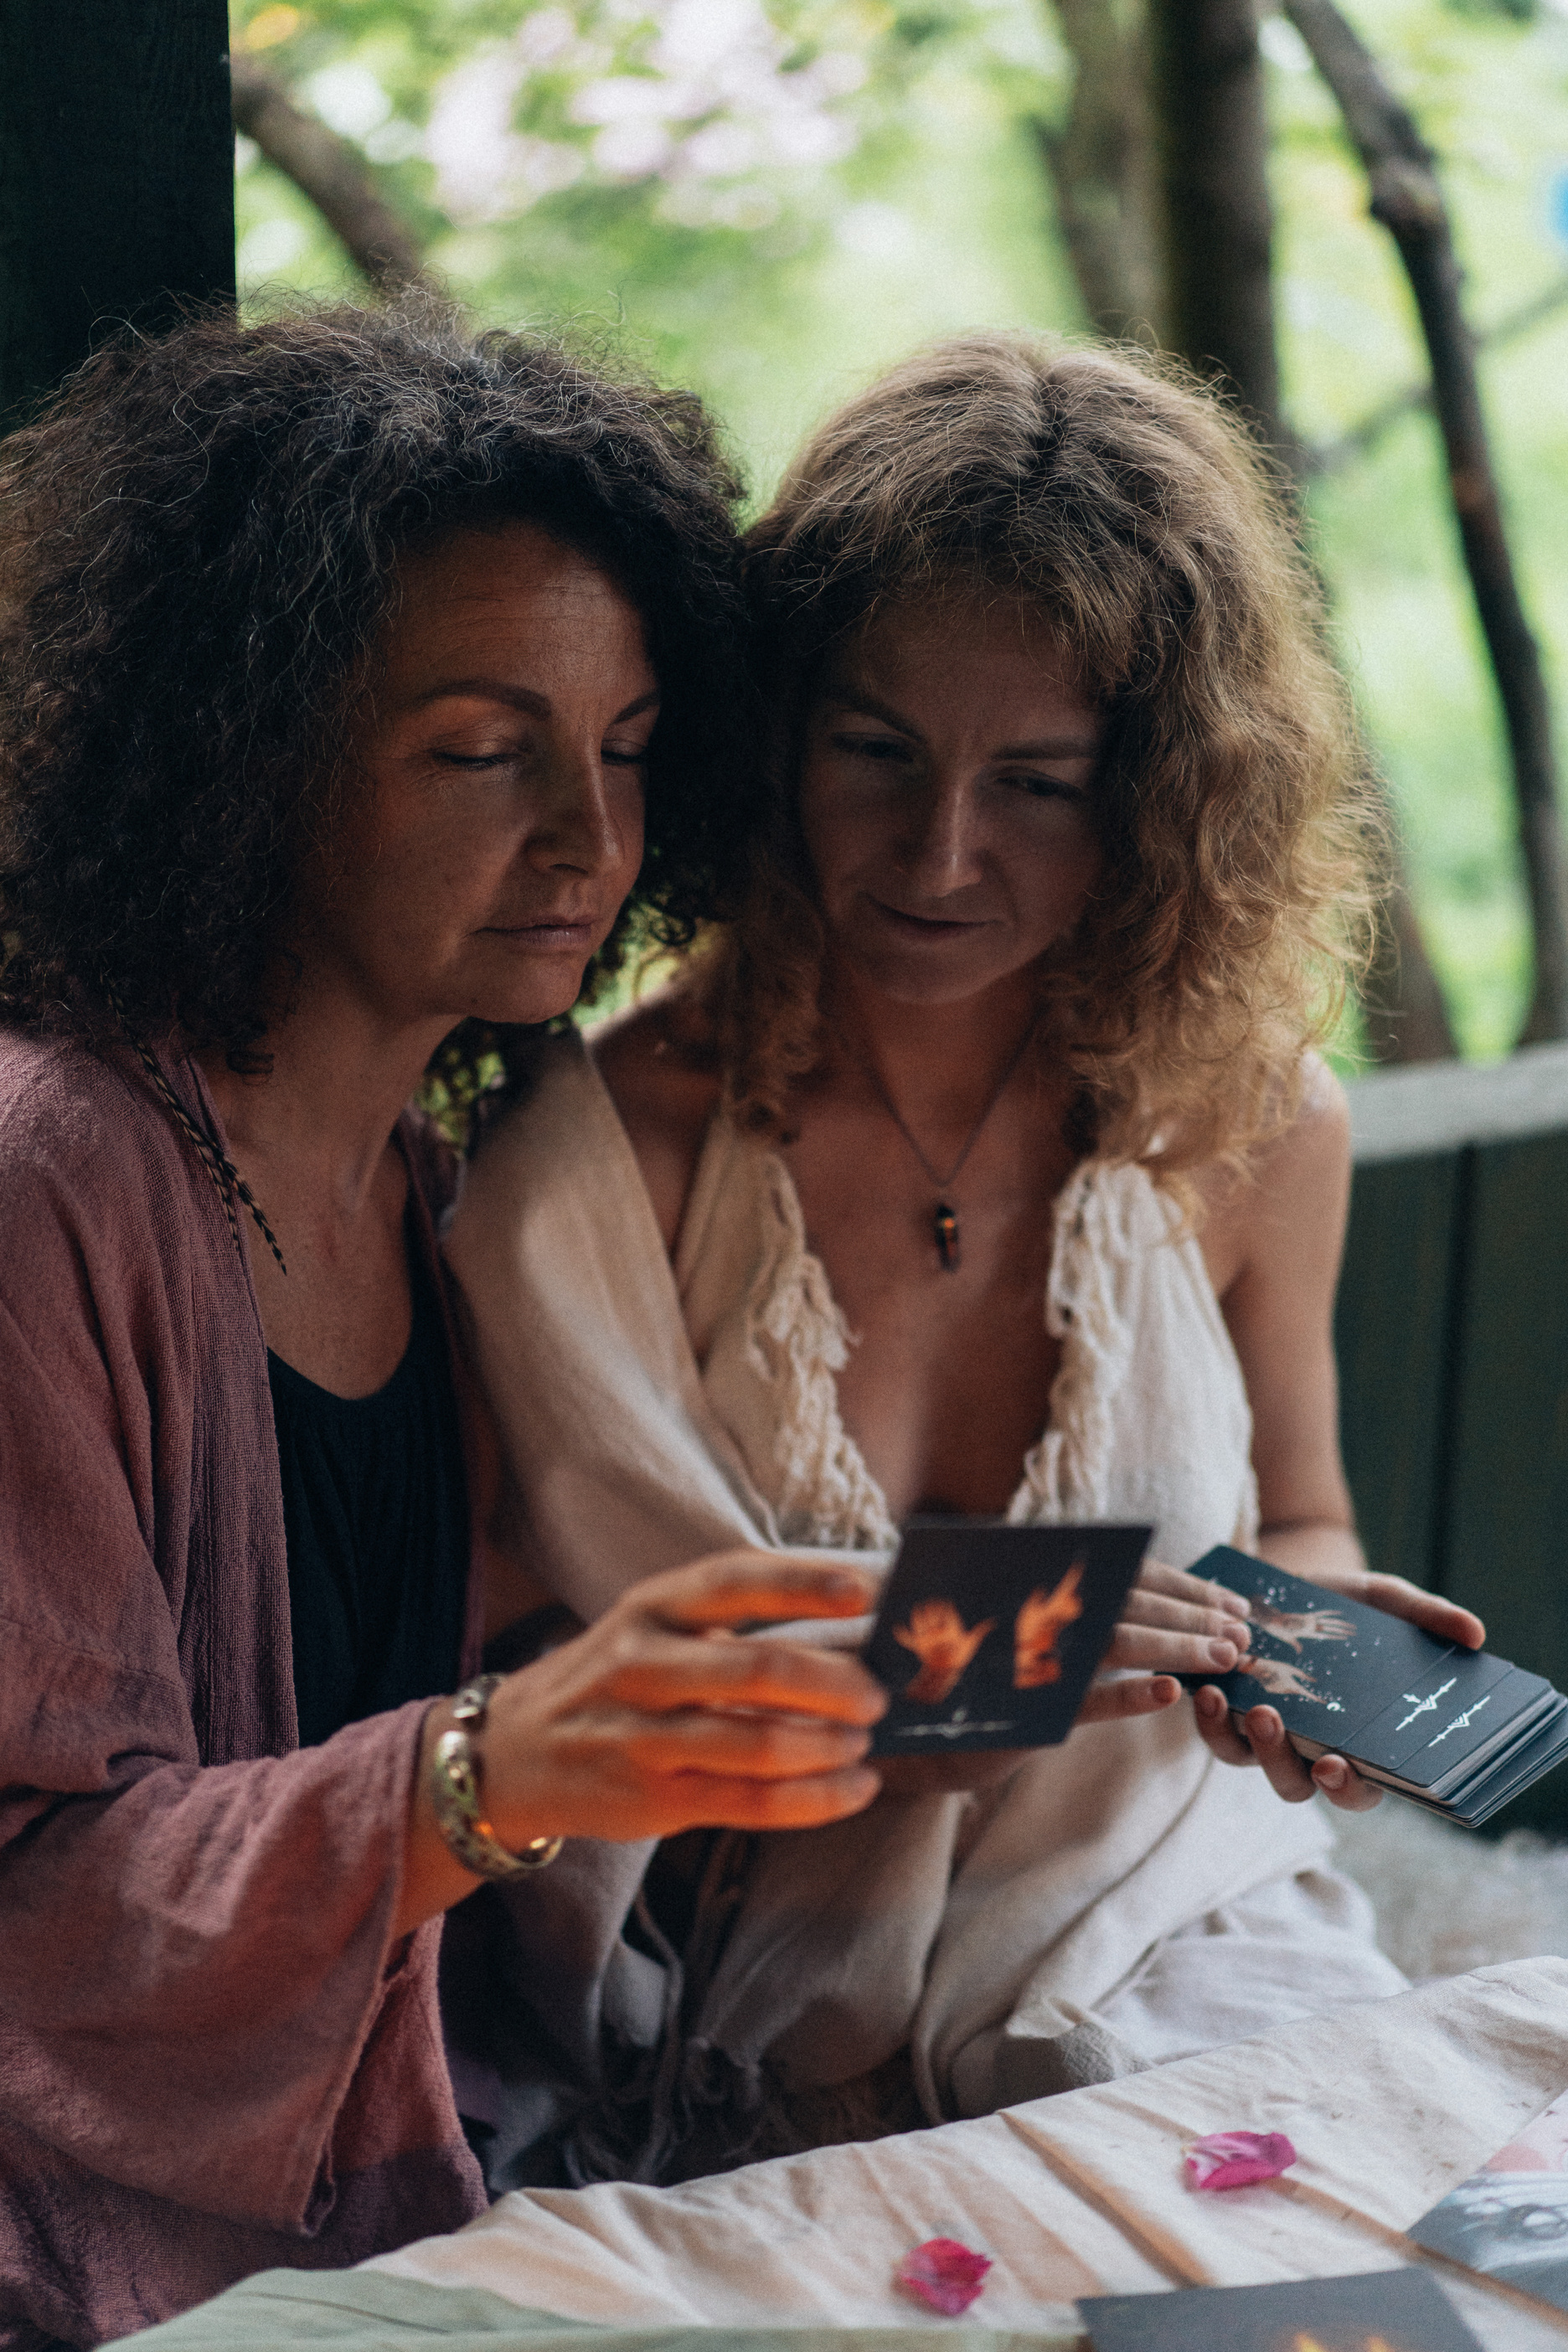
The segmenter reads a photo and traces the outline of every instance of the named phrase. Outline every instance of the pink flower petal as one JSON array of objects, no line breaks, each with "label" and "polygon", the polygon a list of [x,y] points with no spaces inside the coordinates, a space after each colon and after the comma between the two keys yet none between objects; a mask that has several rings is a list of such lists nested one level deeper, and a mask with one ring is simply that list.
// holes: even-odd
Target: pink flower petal
[{"label": "pink flower petal", "polygon": [[1192,2142],[1185,2150],[1185,2164],[1194,2188],[1220,2191],[1279,2176],[1298,2159],[1291,2141],[1282,2134],[1238,2130],[1214,2134]]},{"label": "pink flower petal", "polygon": [[934,2310],[953,2317],[963,2313],[979,2295],[992,2260],[949,2238],[935,2238],[913,2248],[896,2266],[896,2277]]}]

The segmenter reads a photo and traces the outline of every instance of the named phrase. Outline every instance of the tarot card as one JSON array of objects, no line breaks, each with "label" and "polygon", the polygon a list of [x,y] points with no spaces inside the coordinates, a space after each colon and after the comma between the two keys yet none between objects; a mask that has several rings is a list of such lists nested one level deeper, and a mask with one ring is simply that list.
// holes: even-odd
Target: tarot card
[{"label": "tarot card", "polygon": [[1217,1684],[1238,1712],[1263,1702],[1278,1709],[1286,1729],[1339,1752],[1352,1744],[1357,1732],[1384,1714],[1393,1696],[1415,1686],[1453,1655],[1453,1645],[1437,1641],[1403,1620],[1353,1602],[1230,1548],[1219,1546],[1196,1563],[1191,1572],[1212,1579],[1246,1596],[1253,1603],[1251,1652],[1231,1675],[1205,1678]]},{"label": "tarot card", "polygon": [[1152,1530],[1148,1526],[1017,1526],[996,1521],[930,1517],[909,1521],[863,1656],[893,1701],[873,1736],[873,1754],[915,1754],[984,1748],[1034,1748],[1065,1740],[1109,1643]]},{"label": "tarot card", "polygon": [[1419,2243],[1568,2311],[1568,2091],[1563,2094],[1408,2231],[1408,2235]]},{"label": "tarot card", "polygon": [[1555,1703],[1547,1719],[1520,1745],[1511,1748],[1486,1767],[1479,1778],[1464,1786],[1445,1808],[1450,1817],[1468,1826],[1479,1826],[1568,1757],[1568,1700],[1554,1693]]},{"label": "tarot card", "polygon": [[[1481,1751],[1511,1726],[1519,1711],[1500,1687],[1520,1672],[1501,1657],[1450,1647],[1425,1675],[1412,1677],[1389,1706],[1357,1730],[1358,1751],[1367,1762],[1436,1792],[1436,1785],[1457,1764],[1478,1761]],[[1546,1695],[1550,1686],[1534,1677],[1537,1688],[1531,1696]]]},{"label": "tarot card", "polygon": [[1477,2339],[1427,2272],[1411,2268],[1350,2276],[1230,2288],[1190,2288],[1168,2292],[1080,2299],[1077,2306],[1095,2352],[1482,2352]]}]

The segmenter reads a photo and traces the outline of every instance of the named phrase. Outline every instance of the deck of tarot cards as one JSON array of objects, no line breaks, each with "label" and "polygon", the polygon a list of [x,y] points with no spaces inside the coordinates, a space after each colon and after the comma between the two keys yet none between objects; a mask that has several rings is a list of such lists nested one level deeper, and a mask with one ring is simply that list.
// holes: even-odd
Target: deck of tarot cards
[{"label": "deck of tarot cards", "polygon": [[1252,1650],[1228,1675],[1186,1677],[1192,1686],[1212,1681],[1239,1714],[1261,1703],[1276,1707],[1295,1748],[1310,1761],[1330,1752],[1344,1755],[1363,1777],[1467,1827],[1478,1827],[1568,1755],[1568,1700],[1544,1679],[1494,1655],[1443,1643],[1399,1619],[1289,1574],[1230,1548],[1219,1547],[1194,1564],[1193,1571],[1247,1597],[1252,1604]]}]

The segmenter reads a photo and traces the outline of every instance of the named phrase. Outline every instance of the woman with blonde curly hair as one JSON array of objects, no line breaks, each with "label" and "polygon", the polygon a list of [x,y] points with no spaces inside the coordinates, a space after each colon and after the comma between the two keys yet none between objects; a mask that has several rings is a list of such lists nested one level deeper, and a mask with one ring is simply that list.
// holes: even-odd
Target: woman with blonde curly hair
[{"label": "woman with blonde curly hair", "polygon": [[583,1048],[561,1039],[474,1169],[451,1244],[542,1576],[583,1616],[604,1609],[628,1577],[723,1541],[886,1553],[916,1507],[1033,1520],[1152,1519],[1158,1549],[1111,1656],[1143,1672],[1103,1684],[1066,1746],[1019,1757],[901,1761],[866,1814],[797,1836],[667,1845],[647,1873],[627,1938],[666,1974],[659,2032],[595,2059],[643,2137],[579,2126],[573,2162],[673,2176],[754,2152],[961,2115],[1145,2066],[1404,1982],[1373,1945],[1364,1900],[1324,1866],[1331,1839],[1312,1791],[1350,1809],[1376,1800],[1341,1758],[1303,1766],[1267,1706],[1237,1732],[1215,1689],[1185,1705],[1173,1674],[1245,1653],[1246,1606],[1182,1572],[1224,1541],[1467,1643],[1482,1637],[1468,1612],[1364,1568],[1338,1454],[1331,1314],[1349,1189],[1342,1094],[1314,1055],[1366,906],[1370,820],[1345,695],[1324,649],[1319,604],[1264,463],[1220,406],[1170,373],[1108,353],[1000,334],[947,343],[897,368],[822,428],[750,537],[749,580],[774,727],[770,790],[742,900],[664,991]]}]

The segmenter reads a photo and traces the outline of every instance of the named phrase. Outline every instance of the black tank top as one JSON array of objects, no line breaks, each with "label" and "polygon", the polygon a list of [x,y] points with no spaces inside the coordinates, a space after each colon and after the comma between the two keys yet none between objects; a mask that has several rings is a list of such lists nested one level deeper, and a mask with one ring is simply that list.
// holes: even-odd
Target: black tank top
[{"label": "black tank top", "polygon": [[301,1746],[318,1745],[344,1725],[455,1687],[458,1679],[468,1571],[468,1512],[460,1432],[443,1318],[429,1274],[411,1234],[409,1250],[414,1310],[409,1347],[388,1383],[369,1396],[348,1401],[324,1390],[268,1351],[268,1372],[282,1481],[292,1627],[293,1673]]}]

